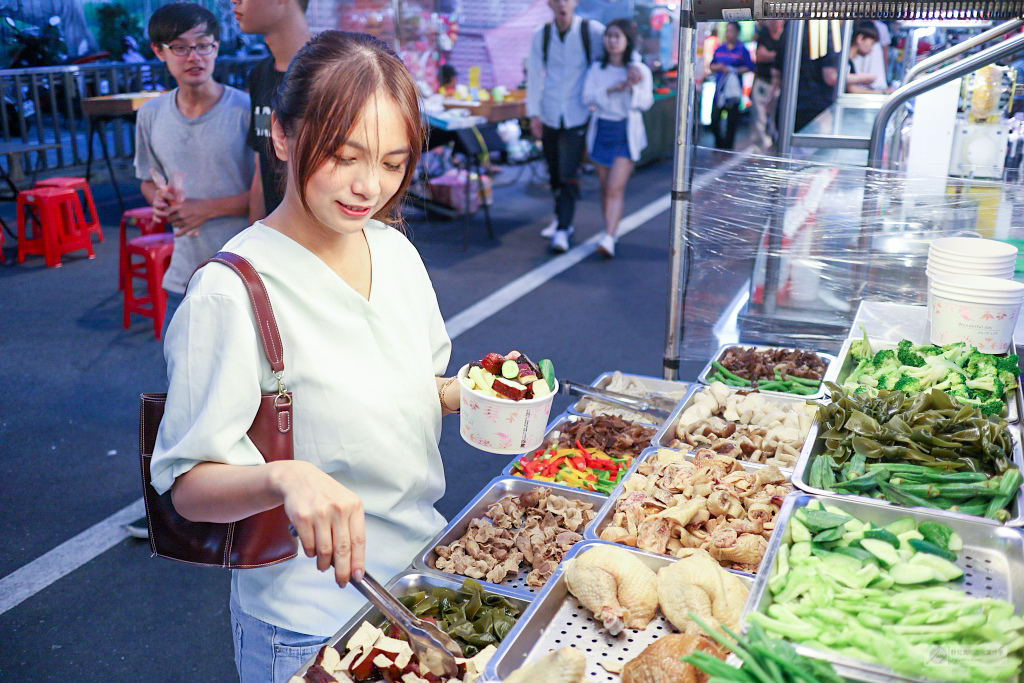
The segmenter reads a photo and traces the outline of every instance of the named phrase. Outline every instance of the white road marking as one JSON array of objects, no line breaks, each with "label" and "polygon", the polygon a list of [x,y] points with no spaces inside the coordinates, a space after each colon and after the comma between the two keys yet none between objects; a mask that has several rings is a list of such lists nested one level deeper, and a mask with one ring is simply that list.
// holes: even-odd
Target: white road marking
[{"label": "white road marking", "polygon": [[127,537],[125,525],[145,516],[144,500],[140,498],[121,510],[65,542],[33,561],[23,566],[0,580],[0,615],[117,544]]},{"label": "white road marking", "polygon": [[[126,507],[8,575],[0,580],[0,614],[4,613],[119,543],[128,537],[125,525],[145,516],[144,500],[140,498]],[[455,338],[592,254],[600,237],[600,232],[574,248],[515,280],[449,319],[445,324],[451,339]],[[670,195],[666,194],[620,221],[619,236],[627,234],[671,208]],[[694,181],[692,191],[700,190],[713,180],[732,169],[750,156],[748,148],[721,165],[704,173]]]}]

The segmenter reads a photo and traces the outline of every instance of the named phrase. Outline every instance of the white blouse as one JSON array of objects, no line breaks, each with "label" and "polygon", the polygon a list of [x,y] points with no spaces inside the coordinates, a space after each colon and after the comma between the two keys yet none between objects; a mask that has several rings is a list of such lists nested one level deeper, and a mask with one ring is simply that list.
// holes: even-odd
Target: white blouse
[{"label": "white blouse", "polygon": [[631,62],[630,66],[638,69],[641,74],[641,81],[628,90],[607,93],[607,89],[627,79],[627,67],[608,65],[603,69],[599,61],[591,64],[585,78],[583,90],[583,103],[594,108],[586,136],[587,152],[592,152],[595,139],[598,119],[617,121],[627,120],[627,141],[631,157],[634,162],[640,158],[640,154],[647,145],[647,138],[642,116],[642,112],[649,110],[653,104],[653,79],[650,69],[641,62]]},{"label": "white blouse", "polygon": [[[366,514],[367,571],[383,582],[402,570],[445,523],[433,505],[444,494],[445,484],[439,449],[441,414],[435,379],[446,372],[451,346],[429,277],[417,251],[399,231],[372,220],[364,230],[371,256],[371,292],[367,301],[314,254],[281,233],[258,222],[235,237],[223,247],[248,259],[264,280],[283,340],[286,385],[294,394],[294,458],[314,463],[360,497]],[[168,329],[165,348],[170,388],[151,466],[154,487],[163,493],[176,478],[202,461],[254,466],[265,462],[246,434],[256,413],[261,392],[276,391],[277,385],[258,339],[254,313],[240,277],[223,265],[210,264],[196,274]],[[354,588],[338,589],[332,569],[321,573],[300,549],[298,558],[269,567],[233,571],[232,590],[244,613],[299,633],[330,637],[365,601]]]}]

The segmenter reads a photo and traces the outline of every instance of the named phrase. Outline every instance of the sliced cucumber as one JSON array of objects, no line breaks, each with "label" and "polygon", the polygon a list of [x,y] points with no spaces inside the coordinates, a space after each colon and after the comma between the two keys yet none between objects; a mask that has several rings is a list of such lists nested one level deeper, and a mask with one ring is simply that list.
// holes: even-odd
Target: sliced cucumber
[{"label": "sliced cucumber", "polygon": [[841,539],[843,535],[842,527],[833,527],[835,528],[826,529],[817,533],[812,537],[812,541],[816,543],[825,543],[837,541]]},{"label": "sliced cucumber", "polygon": [[822,559],[825,565],[842,568],[852,573],[860,570],[863,565],[863,561],[857,558],[845,554],[835,553],[828,553],[830,554]]},{"label": "sliced cucumber", "polygon": [[908,566],[921,566],[929,568],[933,571],[944,581],[952,581],[958,579],[964,575],[964,571],[951,562],[933,554],[923,552],[919,552],[911,558]]},{"label": "sliced cucumber", "polygon": [[886,590],[892,587],[896,582],[885,572],[881,572],[879,576],[869,585],[872,588],[882,590]]},{"label": "sliced cucumber", "polygon": [[811,551],[812,547],[810,542],[796,542],[791,546],[790,553],[790,561],[793,563],[805,560],[811,557]]},{"label": "sliced cucumber", "polygon": [[807,510],[822,510],[823,508],[822,503],[817,500],[812,500],[807,503],[807,505],[802,509]]},{"label": "sliced cucumber", "polygon": [[953,552],[959,552],[963,547],[963,543],[961,538],[958,534],[954,532],[950,537],[946,548]]},{"label": "sliced cucumber", "polygon": [[804,542],[809,542],[811,539],[811,534],[807,527],[798,519],[794,517],[789,524],[791,540],[795,543]]},{"label": "sliced cucumber", "polygon": [[823,505],[824,511],[841,516],[847,517],[852,519],[851,514],[835,506],[829,505]]},{"label": "sliced cucumber", "polygon": [[843,529],[844,525],[852,518],[848,515],[835,513],[819,510],[807,510],[801,518],[809,530],[817,532],[835,528]]},{"label": "sliced cucumber", "polygon": [[865,538],[860,542],[862,547],[876,557],[887,568],[899,564],[901,560],[900,556],[895,547],[883,540],[869,538]]},{"label": "sliced cucumber", "polygon": [[926,565],[920,564],[902,563],[894,566],[888,570],[889,577],[896,583],[904,585],[926,583],[942,579],[937,571]]},{"label": "sliced cucumber", "polygon": [[954,532],[947,525],[930,521],[919,524],[918,530],[923,534],[924,539],[943,549],[949,549],[949,543]]},{"label": "sliced cucumber", "polygon": [[864,531],[857,531],[853,532],[849,532],[845,533],[840,541],[840,545],[854,547],[859,545],[859,541],[864,538]]},{"label": "sliced cucumber", "polygon": [[895,548],[899,548],[900,544],[900,539],[893,533],[885,529],[872,529],[864,533],[865,539],[870,539],[882,541],[890,545]]},{"label": "sliced cucumber", "polygon": [[885,526],[883,528],[893,534],[898,535],[907,531],[917,529],[917,522],[912,518],[907,517],[900,519]]},{"label": "sliced cucumber", "polygon": [[514,360],[507,360],[502,363],[501,370],[501,374],[504,378],[512,380],[517,379],[519,375],[519,368],[518,363]]},{"label": "sliced cucumber", "polygon": [[909,539],[909,546],[919,553],[924,553],[931,554],[944,559],[950,562],[955,562],[957,558],[956,553],[951,552],[925,540]]},{"label": "sliced cucumber", "polygon": [[868,551],[859,547],[846,547],[841,546],[834,548],[834,553],[844,555],[859,560],[862,564],[869,562],[877,566],[878,562],[878,559]]}]

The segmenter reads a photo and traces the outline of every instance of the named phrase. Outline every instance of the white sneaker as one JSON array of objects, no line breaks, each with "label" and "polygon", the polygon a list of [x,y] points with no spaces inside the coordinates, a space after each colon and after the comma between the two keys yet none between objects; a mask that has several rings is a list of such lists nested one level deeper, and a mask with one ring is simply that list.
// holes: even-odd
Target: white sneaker
[{"label": "white sneaker", "polygon": [[149,533],[148,526],[143,520],[142,524],[138,522],[125,525],[125,530],[129,536],[139,539],[149,539]]},{"label": "white sneaker", "polygon": [[614,257],[615,253],[616,238],[609,234],[605,233],[598,242],[597,247],[597,251],[609,258]]},{"label": "white sneaker", "polygon": [[569,250],[569,240],[570,230],[556,230],[552,239],[550,247],[551,251],[558,253],[563,253]]},{"label": "white sneaker", "polygon": [[[557,229],[558,223],[557,219],[555,219],[539,233],[541,237],[547,239],[553,238]],[[572,235],[574,231],[574,226],[570,226],[567,230],[568,234]]]}]

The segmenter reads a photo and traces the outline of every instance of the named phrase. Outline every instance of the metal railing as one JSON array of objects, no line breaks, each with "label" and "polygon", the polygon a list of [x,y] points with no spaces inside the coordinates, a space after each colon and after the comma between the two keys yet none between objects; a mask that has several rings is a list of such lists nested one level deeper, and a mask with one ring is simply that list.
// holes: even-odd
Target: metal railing
[{"label": "metal railing", "polygon": [[[22,166],[40,171],[52,171],[85,164],[89,154],[88,121],[81,111],[82,98],[148,90],[167,90],[175,86],[165,64],[156,60],[137,63],[113,62],[77,65],[0,70],[0,141],[16,143],[50,145],[49,149],[19,154],[16,161],[0,150],[0,160],[6,161],[6,170],[16,176]],[[262,57],[224,57],[217,60],[215,76],[219,82],[244,90],[248,90],[248,74],[253,64]],[[130,121],[113,121],[98,132],[106,136],[110,153],[114,158],[128,158],[134,154],[134,128]]]}]

